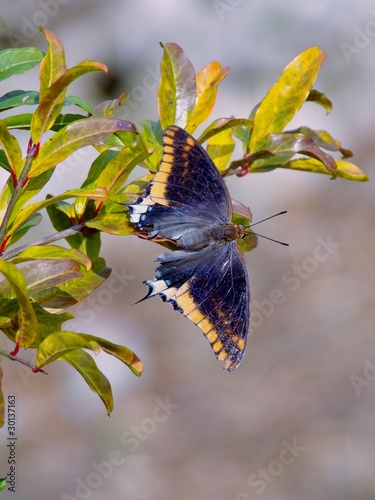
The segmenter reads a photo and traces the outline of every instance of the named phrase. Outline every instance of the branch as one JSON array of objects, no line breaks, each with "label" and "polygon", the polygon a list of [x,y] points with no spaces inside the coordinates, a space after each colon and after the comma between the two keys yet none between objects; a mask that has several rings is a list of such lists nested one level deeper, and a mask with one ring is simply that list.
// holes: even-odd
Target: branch
[{"label": "branch", "polygon": [[85,223],[81,223],[76,225],[62,231],[58,232],[46,237],[11,250],[6,251],[0,256],[5,260],[9,260],[15,257],[21,253],[28,248],[35,246],[41,246],[46,245],[67,237],[72,236],[78,233],[85,227]]},{"label": "branch", "polygon": [[20,193],[24,186],[25,181],[32,162],[39,149],[38,145],[33,144],[28,151],[26,159],[25,165],[15,186],[3,218],[0,228],[0,244],[2,244],[4,239],[5,231],[14,207],[16,203]]},{"label": "branch", "polygon": [[14,356],[7,352],[2,349],[0,349],[0,355],[2,355],[13,361],[16,361],[27,366],[32,369],[33,372],[41,372],[45,374],[47,374],[48,373],[44,370],[38,367],[34,364],[24,359],[17,356]]}]

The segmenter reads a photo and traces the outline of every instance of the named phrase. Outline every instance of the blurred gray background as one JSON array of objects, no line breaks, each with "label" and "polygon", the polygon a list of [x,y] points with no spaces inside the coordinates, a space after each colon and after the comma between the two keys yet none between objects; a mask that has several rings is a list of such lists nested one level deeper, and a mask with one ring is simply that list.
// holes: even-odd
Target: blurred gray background
[{"label": "blurred gray background", "polygon": [[[115,410],[109,418],[100,402],[71,367],[58,362],[48,367],[48,376],[32,374],[4,358],[4,393],[17,395],[17,495],[1,492],[2,497],[35,500],[85,499],[98,500],[214,499],[218,500],[283,499],[366,500],[375,498],[375,439],[374,424],[375,396],[374,307],[374,183],[356,183],[312,174],[281,171],[229,179],[228,186],[233,197],[251,207],[255,221],[285,209],[289,214],[259,226],[260,233],[289,242],[286,248],[264,240],[246,258],[251,274],[254,321],[245,359],[236,372],[226,373],[215,358],[206,339],[193,324],[156,299],[131,306],[146,293],[142,281],[153,277],[158,246],[132,237],[103,237],[103,254],[116,273],[89,301],[75,309],[76,318],[70,328],[104,337],[133,349],[146,364],[140,380],[118,361],[102,353],[95,359],[111,381],[115,399]],[[215,59],[232,69],[220,87],[213,118],[234,114],[243,118],[265,94],[287,64],[305,48],[316,44],[328,54],[315,86],[333,100],[334,110],[328,117],[316,104],[306,104],[289,128],[302,125],[328,130],[356,155],[353,161],[371,176],[373,172],[375,109],[375,2],[340,0],[187,1],[53,0],[0,0],[0,48],[29,45],[45,48],[45,41],[35,26],[42,25],[56,33],[65,46],[68,67],[84,59],[100,60],[110,68],[108,76],[93,74],[83,77],[68,90],[93,104],[129,91],[130,97],[122,113],[137,124],[145,117],[156,119],[156,86],[162,52],[159,41],[181,44],[197,70]],[[58,166],[54,180],[40,196],[77,186],[95,156],[89,148]],[[1,83],[0,95],[14,88],[37,89],[37,70]],[[0,433],[0,474],[8,470],[4,428]],[[36,230],[36,238],[53,232],[47,221]],[[282,303],[271,305],[275,293],[282,293]],[[21,137],[26,148],[26,131]]]}]

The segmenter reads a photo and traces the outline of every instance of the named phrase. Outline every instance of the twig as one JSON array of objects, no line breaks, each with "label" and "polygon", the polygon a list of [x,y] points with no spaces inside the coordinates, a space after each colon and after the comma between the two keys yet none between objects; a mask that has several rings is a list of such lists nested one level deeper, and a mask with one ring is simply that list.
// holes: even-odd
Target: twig
[{"label": "twig", "polygon": [[39,246],[46,245],[59,240],[67,237],[72,236],[78,233],[85,227],[85,223],[81,223],[59,232],[55,233],[51,235],[36,241],[26,244],[14,249],[10,250],[4,252],[1,256],[4,260],[8,260],[14,258],[28,248],[35,246]]},{"label": "twig", "polygon": [[3,218],[0,228],[0,245],[3,241],[6,229],[8,223],[14,207],[16,203],[20,193],[22,189],[32,162],[34,158],[34,156],[38,150],[38,145],[33,144],[28,153],[26,159],[25,165],[15,186]]},{"label": "twig", "polygon": [[4,349],[0,349],[0,355],[2,355],[13,361],[16,361],[27,366],[32,369],[33,372],[42,372],[40,373],[48,374],[46,371],[38,367],[34,364],[18,356],[13,356],[9,353],[8,352],[3,350]]}]

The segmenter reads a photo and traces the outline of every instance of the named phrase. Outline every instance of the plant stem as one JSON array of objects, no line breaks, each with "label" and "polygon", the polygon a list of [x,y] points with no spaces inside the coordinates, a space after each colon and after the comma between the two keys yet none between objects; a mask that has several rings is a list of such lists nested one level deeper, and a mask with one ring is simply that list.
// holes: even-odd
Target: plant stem
[{"label": "plant stem", "polygon": [[24,186],[23,185],[25,181],[36,151],[38,150],[37,145],[33,144],[28,153],[26,159],[25,165],[15,186],[8,205],[3,218],[0,228],[0,245],[3,241],[7,226],[11,215],[20,193]]},{"label": "plant stem", "polygon": [[0,349],[0,355],[2,355],[13,361],[16,361],[27,366],[33,370],[34,371],[43,372],[41,373],[47,374],[47,372],[42,369],[40,369],[34,364],[24,359],[17,356],[13,356],[9,353],[6,351],[2,349]]},{"label": "plant stem", "polygon": [[49,244],[59,240],[73,235],[79,233],[82,228],[85,227],[85,223],[81,223],[59,232],[55,233],[51,235],[36,241],[32,242],[11,250],[4,252],[1,257],[5,260],[9,260],[15,257],[21,253],[28,248],[35,246],[41,246]]}]

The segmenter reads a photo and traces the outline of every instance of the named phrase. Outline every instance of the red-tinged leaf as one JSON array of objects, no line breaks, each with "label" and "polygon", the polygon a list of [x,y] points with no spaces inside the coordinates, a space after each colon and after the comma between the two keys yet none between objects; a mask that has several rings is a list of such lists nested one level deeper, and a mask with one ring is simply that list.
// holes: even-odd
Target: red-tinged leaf
[{"label": "red-tinged leaf", "polygon": [[234,150],[235,145],[232,134],[232,130],[229,128],[211,137],[208,141],[207,152],[213,161],[220,172],[224,172],[229,162]]},{"label": "red-tinged leaf", "polygon": [[84,266],[88,271],[92,266],[92,262],[85,254],[75,249],[68,249],[55,245],[45,245],[43,246],[33,246],[29,247],[12,259],[12,263],[18,263],[33,260],[67,259],[72,260]]},{"label": "red-tinged leaf", "polygon": [[[329,175],[329,173],[322,163],[312,158],[304,159],[299,159],[291,160],[279,166],[285,169],[305,171],[310,172]],[[337,169],[335,173],[337,177],[340,177],[348,180],[366,182],[368,178],[367,174],[363,173],[359,167],[349,162],[341,160],[336,160]]]},{"label": "red-tinged leaf", "polygon": [[81,349],[77,349],[67,353],[59,359],[68,363],[77,370],[84,379],[92,391],[96,393],[100,397],[104,404],[108,414],[112,413],[113,407],[113,399],[111,387],[108,380],[98,368],[96,363],[92,356]]},{"label": "red-tinged leaf", "polygon": [[55,167],[59,163],[63,161],[77,150],[88,145],[96,144],[103,141],[112,134],[118,131],[136,132],[135,126],[130,122],[119,119],[111,119],[92,117],[73,122],[58,132],[42,146],[37,157],[33,161],[28,177],[35,177],[48,170]]},{"label": "red-tinged leaf", "polygon": [[81,278],[80,266],[77,262],[70,259],[56,259],[52,260],[46,260],[33,262],[23,267],[21,271],[27,283],[29,296],[32,297],[42,291],[48,290],[54,287],[73,279]]},{"label": "red-tinged leaf", "polygon": [[63,105],[67,88],[75,79],[87,73],[94,71],[101,71],[106,72],[107,68],[103,64],[93,61],[84,61],[76,66],[65,71],[51,86],[46,89],[44,93],[40,98],[40,103],[32,118],[31,127],[31,137],[35,145],[39,143],[44,132],[51,128],[60,112]]},{"label": "red-tinged leaf", "polygon": [[325,53],[316,47],[311,47],[296,57],[285,69],[276,83],[269,91],[258,107],[254,119],[254,127],[250,139],[250,151],[253,152],[258,149],[260,141],[266,136],[272,133],[280,133],[295,115],[306,100],[310,92],[321,65],[325,59]]},{"label": "red-tinged leaf", "polygon": [[117,99],[104,101],[96,105],[92,110],[92,115],[94,116],[108,118],[112,118],[114,109],[121,105],[125,101],[128,96],[128,93],[122,93]]},{"label": "red-tinged leaf", "polygon": [[[264,151],[272,154],[278,157],[288,157],[298,153],[313,157],[322,162],[327,170],[335,177],[337,168],[336,163],[333,157],[322,150],[313,142],[311,138],[303,134],[294,134],[285,133],[281,134],[270,134],[261,141],[258,146],[260,151]],[[251,171],[256,172],[257,168],[256,164],[252,164]],[[272,163],[274,163],[275,159],[272,159]]]},{"label": "red-tinged leaf", "polygon": [[106,267],[104,259],[100,258],[93,258],[93,265],[91,270],[87,271],[81,268],[82,277],[70,280],[48,290],[44,290],[33,296],[34,300],[45,309],[52,313],[58,313],[80,302],[89,295],[103,283],[110,275],[111,269]]},{"label": "red-tinged leaf", "polygon": [[53,32],[41,28],[41,32],[45,35],[47,41],[48,49],[45,56],[42,61],[40,67],[40,92],[41,100],[43,99],[46,91],[54,82],[64,74],[67,68],[66,65],[64,49],[62,44]]},{"label": "red-tinged leaf", "polygon": [[196,84],[194,67],[179,45],[172,43],[167,43],[163,45],[164,51],[161,67],[161,76],[160,85],[158,91],[158,111],[162,128],[164,129],[170,125],[175,124],[183,128],[185,128],[194,109],[196,98]]},{"label": "red-tinged leaf", "polygon": [[233,213],[238,215],[250,221],[252,221],[252,214],[250,208],[242,204],[242,203],[232,199],[232,203]]},{"label": "red-tinged leaf", "polygon": [[202,143],[206,141],[215,135],[220,133],[230,128],[241,127],[247,127],[251,128],[254,123],[250,120],[246,119],[226,118],[220,118],[213,121],[204,131],[199,138],[198,142]]},{"label": "red-tinged leaf", "polygon": [[229,71],[229,67],[222,67],[219,62],[214,61],[203,68],[196,76],[196,103],[192,114],[186,126],[186,129],[191,135],[199,125],[209,118],[216,101],[218,85],[225,77]]},{"label": "red-tinged leaf", "polygon": [[0,259],[0,273],[2,273],[8,281],[17,299],[20,310],[19,314],[20,316],[20,325],[16,337],[16,342],[18,342],[21,347],[28,347],[34,340],[37,334],[37,323],[36,316],[28,296],[26,282],[20,270],[17,269],[14,264]]},{"label": "red-tinged leaf", "polygon": [[340,142],[332,137],[327,131],[321,130],[313,130],[306,126],[302,126],[294,130],[288,131],[288,133],[300,133],[304,134],[308,136],[313,140],[315,144],[321,148],[331,151],[338,151],[342,154],[344,158],[351,157],[353,156],[353,152],[349,150],[342,147]]},{"label": "red-tinged leaf", "polygon": [[4,151],[9,165],[16,177],[20,175],[22,168],[22,153],[21,149],[17,140],[9,131],[4,121],[0,119],[0,145]]},{"label": "red-tinged leaf", "polygon": [[[1,366],[0,369],[0,428],[2,428],[4,424],[5,407],[5,403],[4,398],[2,387],[3,383],[3,372]],[[0,486],[0,491],[5,488],[2,488]],[[5,481],[5,483],[4,487],[5,487],[6,483],[6,479]]]}]

